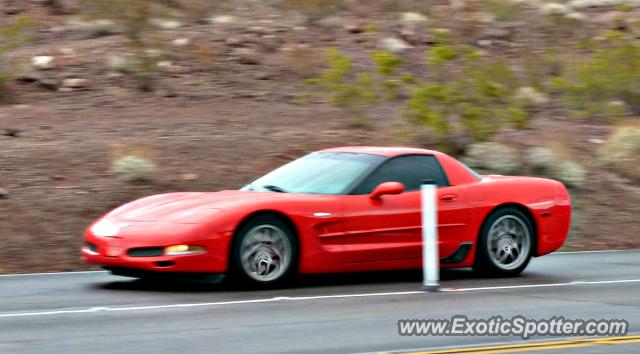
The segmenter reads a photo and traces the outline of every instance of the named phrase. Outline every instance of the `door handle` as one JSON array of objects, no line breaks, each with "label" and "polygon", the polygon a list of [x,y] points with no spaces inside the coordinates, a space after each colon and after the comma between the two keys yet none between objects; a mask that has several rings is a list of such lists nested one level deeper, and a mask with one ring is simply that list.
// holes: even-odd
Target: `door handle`
[{"label": "door handle", "polygon": [[458,196],[455,194],[445,194],[447,195],[443,195],[440,199],[445,202],[451,202],[456,201]]}]

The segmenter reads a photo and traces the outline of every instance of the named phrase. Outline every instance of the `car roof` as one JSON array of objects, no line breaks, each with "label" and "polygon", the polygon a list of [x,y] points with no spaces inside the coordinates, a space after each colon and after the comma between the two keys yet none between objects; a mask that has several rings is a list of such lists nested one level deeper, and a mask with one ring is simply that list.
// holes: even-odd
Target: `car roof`
[{"label": "car roof", "polygon": [[414,148],[404,147],[388,147],[366,146],[348,146],[344,147],[338,147],[321,150],[321,152],[335,152],[358,153],[378,155],[386,156],[391,157],[402,155],[413,154],[423,154],[442,155],[442,153],[437,151],[431,150]]}]

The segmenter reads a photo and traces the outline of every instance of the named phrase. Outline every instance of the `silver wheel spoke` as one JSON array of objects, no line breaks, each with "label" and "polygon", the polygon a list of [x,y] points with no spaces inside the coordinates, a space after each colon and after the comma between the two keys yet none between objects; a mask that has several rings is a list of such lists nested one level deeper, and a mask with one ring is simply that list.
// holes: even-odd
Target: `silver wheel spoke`
[{"label": "silver wheel spoke", "polygon": [[241,263],[246,273],[253,278],[260,281],[271,281],[279,278],[285,273],[290,262],[291,254],[291,244],[285,232],[281,229],[274,225],[268,224],[264,224],[255,227],[248,232],[242,242],[241,247]]},{"label": "silver wheel spoke", "polygon": [[488,234],[487,246],[491,260],[496,266],[504,270],[509,270],[514,269],[522,265],[526,260],[529,252],[530,244],[530,238],[529,231],[524,221],[514,215],[504,215],[494,222],[490,228]]}]

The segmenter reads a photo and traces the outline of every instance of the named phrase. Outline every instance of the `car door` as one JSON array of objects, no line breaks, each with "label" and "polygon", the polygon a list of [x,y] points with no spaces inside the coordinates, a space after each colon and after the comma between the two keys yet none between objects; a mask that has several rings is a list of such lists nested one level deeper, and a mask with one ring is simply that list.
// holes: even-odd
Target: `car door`
[{"label": "car door", "polygon": [[[437,159],[431,155],[404,155],[389,159],[375,170],[356,187],[352,193],[344,198],[342,207],[344,232],[342,244],[346,260],[350,263],[401,260],[412,262],[419,267],[421,256],[421,206],[420,185],[425,180],[433,180],[438,186],[438,227],[442,254],[446,255],[450,248],[448,240],[456,240],[455,234],[466,227],[468,222],[463,190],[459,187],[449,185],[447,177]],[[404,184],[406,192],[396,195],[385,195],[377,199],[370,198],[369,193],[382,182],[399,182]]]}]

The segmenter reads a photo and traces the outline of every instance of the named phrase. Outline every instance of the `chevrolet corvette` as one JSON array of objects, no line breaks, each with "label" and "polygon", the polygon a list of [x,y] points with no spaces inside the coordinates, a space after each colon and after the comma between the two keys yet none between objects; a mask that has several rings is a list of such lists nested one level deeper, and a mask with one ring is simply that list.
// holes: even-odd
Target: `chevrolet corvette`
[{"label": "chevrolet corvette", "polygon": [[226,276],[257,285],[277,285],[297,274],[419,269],[422,265],[421,216],[420,186],[426,180],[437,185],[437,224],[441,267],[472,267],[476,270],[493,276],[514,276],[523,271],[532,257],[542,256],[558,249],[566,239],[570,224],[571,205],[568,192],[561,182],[542,178],[481,175],[457,160],[441,152],[410,148],[382,147],[342,147],[314,152],[282,166],[238,190],[160,194],[133,201],[107,213],[87,228],[81,253],[85,262],[101,266],[115,274],[141,278],[162,275],[182,277],[204,275],[220,278]]}]

